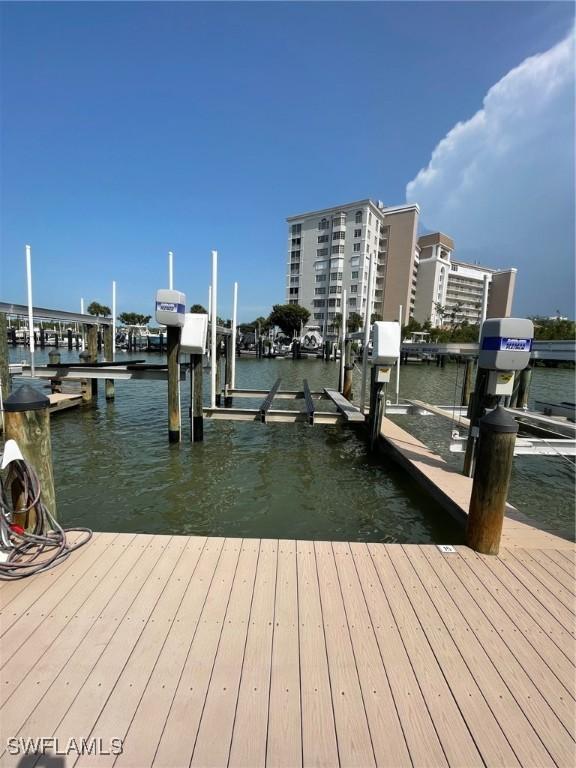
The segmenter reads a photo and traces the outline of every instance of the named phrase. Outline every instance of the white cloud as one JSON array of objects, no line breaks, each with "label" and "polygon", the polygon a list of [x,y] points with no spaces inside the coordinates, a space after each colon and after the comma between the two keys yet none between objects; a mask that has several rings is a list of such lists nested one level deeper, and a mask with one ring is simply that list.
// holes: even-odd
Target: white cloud
[{"label": "white cloud", "polygon": [[491,87],[483,101],[483,107],[471,118],[454,126],[435,148],[429,162],[406,187],[406,198],[420,203],[423,225],[432,230],[441,229],[455,238],[457,259],[478,260],[489,266],[500,267],[516,266],[519,270],[514,311],[519,314],[551,314],[558,308],[564,314],[574,315],[574,206],[574,38],[573,33],[545,53],[528,58]]}]

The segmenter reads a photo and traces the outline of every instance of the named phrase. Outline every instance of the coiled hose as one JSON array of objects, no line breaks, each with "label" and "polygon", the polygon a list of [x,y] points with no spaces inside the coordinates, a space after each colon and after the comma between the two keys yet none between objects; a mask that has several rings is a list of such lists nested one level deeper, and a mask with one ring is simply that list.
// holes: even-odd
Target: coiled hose
[{"label": "coiled hose", "polygon": [[[63,529],[54,518],[41,500],[41,489],[38,477],[32,466],[24,460],[11,461],[6,484],[0,477],[0,548],[9,554],[7,560],[0,562],[0,580],[15,580],[25,578],[45,571],[62,562],[75,550],[87,543],[92,538],[92,531],[84,527]],[[12,524],[14,509],[8,499],[7,490],[14,482],[18,482],[21,489],[17,513],[27,515],[34,508],[36,515],[34,529],[28,532]],[[85,533],[84,537],[72,544],[68,544],[66,534],[74,531]]]}]

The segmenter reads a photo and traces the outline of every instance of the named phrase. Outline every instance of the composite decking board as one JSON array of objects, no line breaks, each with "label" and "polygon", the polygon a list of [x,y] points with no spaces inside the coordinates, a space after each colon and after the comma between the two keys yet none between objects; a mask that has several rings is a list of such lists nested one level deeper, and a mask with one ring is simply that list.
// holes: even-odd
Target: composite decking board
[{"label": "composite decking board", "polygon": [[82,687],[58,725],[54,734],[58,740],[64,742],[72,734],[76,734],[80,737],[88,737],[102,709],[110,695],[139,637],[156,606],[183,551],[183,543],[181,537],[175,537],[166,544],[163,551],[147,581],[109,641],[106,647],[84,682]]},{"label": "composite decking board", "polygon": [[[1,615],[7,611],[20,613],[35,601],[39,595],[44,593],[83,553],[86,547],[94,543],[101,535],[114,536],[115,534],[94,533],[90,542],[76,550],[62,563],[57,567],[35,576],[31,579],[23,579],[15,581],[0,581],[0,627],[2,622]],[[81,533],[72,533],[67,536],[70,543],[74,543],[80,537]],[[15,600],[23,591],[23,600]]]},{"label": "composite decking board", "polygon": [[[496,666],[496,662],[478,638],[479,627],[474,628],[466,619],[456,603],[451,601],[449,591],[416,544],[405,548],[398,545],[391,547],[390,556],[397,570],[401,571],[412,586],[414,599],[418,599],[423,607],[430,604],[434,607],[454,642],[460,655],[479,687],[488,706],[496,718],[514,752],[522,765],[551,766],[557,764],[537,731],[538,724],[530,720],[513,694],[507,681],[503,677],[509,678],[510,670],[505,668],[500,671]],[[554,716],[555,725],[560,725]],[[420,583],[415,580],[414,573]]]},{"label": "composite decking board", "polygon": [[[366,693],[373,697],[372,691],[362,690],[357,665],[352,646],[345,609],[342,600],[333,552],[329,542],[316,542],[314,546],[327,653],[339,755],[342,764],[361,768],[377,765],[366,711],[365,700]],[[394,765],[402,766],[410,763],[401,729],[394,728],[395,723],[388,722],[390,743],[388,749]],[[379,747],[381,734],[376,733]],[[374,726],[382,727],[382,723],[374,722]],[[374,705],[372,711],[376,718]],[[379,750],[378,757],[382,757]]]},{"label": "composite decking board", "polygon": [[[5,670],[15,655],[37,630],[41,630],[45,623],[48,632],[53,632],[60,622],[64,625],[91,591],[97,587],[99,578],[111,567],[121,551],[120,547],[116,548],[101,539],[85,552],[85,557],[77,561],[69,573],[68,578],[58,580],[40,602],[34,604],[9,628],[1,639],[2,655],[0,669]],[[56,613],[56,620],[52,617]]]},{"label": "composite decking board", "polygon": [[[23,700],[33,700],[33,708],[17,735],[25,737],[41,733],[52,734],[82,688],[90,673],[104,651],[121,621],[142,589],[163,551],[163,545],[156,537],[140,535],[138,539],[139,543],[129,548],[126,554],[128,572],[124,579],[119,572],[119,583],[113,597],[99,615],[79,644],[71,654],[67,634],[50,652],[50,658],[55,663],[61,660],[60,669],[44,676],[43,695],[34,688],[34,676],[31,677],[31,686],[23,696]],[[149,543],[141,547],[140,542],[149,539]]]},{"label": "composite decking board", "polygon": [[302,765],[302,736],[300,686],[300,660],[296,547],[296,541],[278,541],[278,552],[274,612],[274,627],[270,663],[271,671],[267,742],[266,764],[279,768],[296,768]]},{"label": "composite decking board", "polygon": [[223,538],[209,538],[206,543],[175,619],[170,628],[169,633],[128,730],[124,741],[125,749],[117,760],[116,766],[136,768],[151,765],[166,721],[191,644],[198,626],[199,621],[221,554],[224,542]]},{"label": "composite decking board", "polygon": [[244,659],[260,550],[260,541],[256,539],[245,539],[242,547],[216,656],[194,747],[191,766],[220,768],[228,762]]},{"label": "composite decking board", "polygon": [[568,561],[559,551],[547,549],[540,552],[553,562],[567,574],[570,580],[569,585],[570,591],[574,590],[574,584],[576,576],[576,569],[574,563]]},{"label": "composite decking board", "polygon": [[[70,568],[78,569],[81,563],[85,563],[85,553],[94,547],[98,547],[99,551],[118,538],[118,534],[102,534],[74,552],[63,562],[48,571],[5,585],[9,587],[14,587],[14,592],[0,613],[0,637],[4,638],[11,626],[24,615],[40,606],[42,610],[49,605],[55,590],[60,590],[61,595],[62,585],[67,583],[67,573]],[[28,585],[29,589],[25,589]]]},{"label": "composite decking board", "polygon": [[[466,563],[459,552],[457,557],[446,558],[446,562],[452,569],[458,579],[527,672],[564,724],[574,729],[574,708],[576,697],[575,668],[520,606],[520,611],[515,605],[517,601],[506,595],[505,600],[500,601],[501,593],[489,583],[492,575],[488,574],[487,583]],[[555,661],[550,662],[551,655]]]},{"label": "composite decking board", "polygon": [[575,549],[557,550],[559,554],[567,560],[572,567],[576,567],[576,543],[573,548]]},{"label": "composite decking board", "polygon": [[[124,737],[124,752],[116,761],[122,767],[203,765],[291,767],[304,765],[349,766],[379,765],[454,766],[573,765],[576,697],[575,641],[565,626],[573,615],[561,601],[551,601],[553,584],[572,594],[570,550],[502,550],[500,557],[483,557],[461,546],[448,555],[431,546],[243,540],[118,534],[111,545],[94,549],[100,536],[76,554],[74,561],[27,581],[5,604],[21,599],[29,609],[12,626],[22,629],[22,642],[4,671],[19,682],[0,714],[3,737],[53,736],[65,744],[68,739]],[[1,766],[41,766],[38,754],[25,759],[4,753]],[[115,764],[113,756],[82,757],[77,766]],[[46,614],[44,594],[51,607]]]},{"label": "composite decking board", "polygon": [[[436,751],[429,749],[429,744],[407,736],[404,731],[410,729],[410,723],[407,719],[403,728],[392,693],[386,669],[382,659],[371,621],[349,548],[346,543],[321,543],[316,546],[320,564],[325,561],[324,570],[330,583],[334,582],[335,602],[342,604],[341,615],[347,626],[342,630],[342,636],[349,635],[350,650],[355,662],[375,758],[377,766],[388,762],[396,766],[407,765],[431,766],[439,767],[448,765],[436,738]],[[321,548],[325,551],[325,557],[319,553]],[[409,739],[411,748],[406,744]]]},{"label": "composite decking board", "polygon": [[576,598],[574,592],[574,579],[540,550],[529,550],[520,549],[515,552],[515,556],[531,570],[561,601],[573,614],[576,610]]},{"label": "composite decking board", "polygon": [[527,586],[531,594],[553,617],[573,639],[576,634],[574,615],[554,593],[534,574],[533,569],[528,567],[526,563],[515,557],[512,550],[502,550],[497,559],[521,582]]},{"label": "composite decking board", "polygon": [[455,642],[419,581],[417,576],[399,545],[388,545],[385,551],[370,543],[369,548],[373,556],[383,586],[393,578],[394,572],[403,587],[402,601],[409,600],[420,622],[422,630],[431,646],[481,754],[488,765],[517,766],[521,764],[510,744],[500,724],[487,703],[477,681],[463,659]]},{"label": "composite decking board", "polygon": [[[126,576],[133,561],[123,547],[122,556],[113,563],[117,567],[111,568],[97,580],[87,579],[84,583],[92,589],[85,601],[76,607],[63,605],[56,607],[46,626],[42,625],[29,636],[6,670],[4,682],[8,693],[3,698],[6,719],[14,733],[30,714],[30,705],[38,703],[45,694],[98,618],[99,613],[104,609],[118,588],[118,580]],[[109,546],[111,558],[114,552],[114,545]]]},{"label": "composite decking board", "polygon": [[[426,765],[429,760],[434,765],[442,765],[444,758],[452,765],[480,766],[484,765],[430,646],[422,636],[421,629],[410,605],[397,599],[395,582],[387,583],[388,592],[384,592],[371,557],[365,544],[351,544],[350,548],[356,573],[364,596],[383,662],[386,669],[414,765]],[[421,750],[425,755],[420,763]]]},{"label": "composite decking board", "polygon": [[[228,765],[246,768],[265,765],[267,741],[272,645],[274,630],[274,612],[277,574],[278,540],[262,540],[260,549],[243,663]],[[270,761],[275,764],[274,756]]]},{"label": "composite decking board", "polygon": [[[415,568],[421,572],[422,579],[427,585],[432,581],[428,577],[428,568],[424,566],[423,558],[443,585],[433,584],[430,593],[435,603],[441,602],[450,607],[450,597],[471,632],[490,659],[501,678],[555,763],[561,765],[572,765],[576,759],[574,738],[573,707],[563,707],[561,719],[533,681],[534,671],[529,664],[524,668],[468,592],[449,565],[450,560],[457,559],[459,555],[444,555],[436,549],[429,547],[419,548],[414,545],[405,548]],[[539,658],[532,654],[529,661],[536,664]],[[471,642],[470,654],[479,656]],[[563,704],[558,696],[557,709]],[[552,697],[557,691],[550,691]],[[500,723],[504,722],[500,714]],[[562,690],[559,685],[556,690]]]},{"label": "composite decking board", "polygon": [[547,608],[545,604],[538,598],[530,588],[531,584],[524,581],[520,572],[520,577],[510,569],[500,557],[480,556],[464,547],[459,547],[458,551],[464,559],[472,564],[480,564],[496,578],[501,584],[504,597],[515,598],[536,623],[550,638],[570,663],[574,663],[576,647],[576,640]]},{"label": "composite decking board", "polygon": [[192,640],[178,684],[158,745],[153,761],[155,766],[179,768],[190,763],[202,714],[229,600],[243,542],[241,539],[226,539],[207,598],[204,604],[198,627]]},{"label": "composite decking board", "polygon": [[[131,654],[99,716],[90,733],[93,738],[103,738],[106,742],[111,743],[112,738],[124,738],[131,722],[158,658],[161,653],[171,626],[174,621],[194,572],[202,550],[204,542],[192,539],[183,539],[186,543],[174,569],[150,617],[142,631]],[[83,767],[113,765],[116,755],[90,755],[79,759],[75,765]]]},{"label": "composite decking board", "polygon": [[296,545],[297,555],[297,568],[301,688],[302,738],[303,765],[332,767],[340,765],[336,733],[324,629],[314,548],[313,542],[298,541]]}]

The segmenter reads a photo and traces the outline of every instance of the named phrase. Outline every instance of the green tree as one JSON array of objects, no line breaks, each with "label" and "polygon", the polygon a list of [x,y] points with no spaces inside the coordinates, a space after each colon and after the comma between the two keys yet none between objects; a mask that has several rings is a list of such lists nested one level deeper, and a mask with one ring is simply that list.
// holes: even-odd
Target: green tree
[{"label": "green tree", "polygon": [[573,340],[576,336],[576,324],[574,320],[570,320],[559,317],[550,319],[536,316],[530,318],[534,324],[534,331],[535,339],[542,340]]},{"label": "green tree", "polygon": [[198,304],[193,304],[190,309],[190,313],[195,314],[208,314],[207,311],[202,305]]},{"label": "green tree", "polygon": [[271,313],[268,319],[271,325],[277,325],[289,338],[300,332],[301,326],[306,325],[310,316],[310,312],[305,308],[299,305],[291,304],[285,305],[274,305]]},{"label": "green tree", "polygon": [[356,332],[362,328],[363,324],[363,319],[361,315],[357,312],[350,312],[348,319],[348,329],[350,333]]},{"label": "green tree", "polygon": [[151,315],[145,315],[133,312],[122,312],[118,318],[120,322],[126,325],[146,325],[151,319]]},{"label": "green tree", "polygon": [[87,309],[87,313],[94,316],[108,317],[111,315],[111,311],[109,307],[105,305],[101,305],[100,303],[93,301],[88,305]]}]

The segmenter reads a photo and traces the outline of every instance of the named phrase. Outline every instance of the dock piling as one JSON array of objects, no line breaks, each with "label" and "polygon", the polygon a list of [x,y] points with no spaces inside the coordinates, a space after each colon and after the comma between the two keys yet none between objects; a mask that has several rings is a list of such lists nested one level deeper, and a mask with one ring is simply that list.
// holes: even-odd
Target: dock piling
[{"label": "dock piling", "polygon": [[528,404],[533,367],[533,363],[532,363],[520,372],[517,395],[516,408],[527,408]]},{"label": "dock piling", "polygon": [[481,554],[492,555],[498,554],[512,468],[515,442],[519,424],[499,405],[498,407],[480,420],[478,446],[467,526],[466,539],[468,546]]},{"label": "dock piling", "polygon": [[[59,366],[61,361],[61,356],[59,352],[54,351],[50,351],[48,356],[49,360],[49,365]],[[62,383],[60,378],[56,377],[50,380],[51,390],[52,393],[60,393],[62,390]]]},{"label": "dock piling", "polygon": [[[41,486],[41,499],[52,516],[56,519],[56,506],[52,460],[50,428],[49,399],[32,386],[25,384],[15,391],[4,401],[5,437],[16,441],[26,461],[34,468]],[[35,521],[30,514],[26,526],[31,527]]]},{"label": "dock piling", "polygon": [[201,354],[190,354],[191,398],[191,441],[196,442],[203,442],[203,360]]},{"label": "dock piling", "polygon": [[[97,338],[98,330],[97,326],[93,324],[85,326],[87,340],[86,345],[86,349],[89,355],[86,362],[96,363],[98,358]],[[91,393],[94,400],[98,395],[98,379],[91,379]]]},{"label": "dock piling", "polygon": [[[104,333],[104,358],[106,362],[113,362],[113,325],[105,326]],[[105,395],[106,401],[113,401],[115,397],[115,385],[113,379],[105,379]]]},{"label": "dock piling", "polygon": [[179,355],[180,329],[178,326],[167,326],[167,345],[168,367],[168,435],[170,443],[176,443],[180,442],[180,428],[181,424],[180,411],[179,380],[179,364],[178,359]]},{"label": "dock piling", "polygon": [[7,319],[5,313],[0,313],[0,379],[2,400],[6,399],[10,393],[10,381],[9,366],[8,349],[7,326]]},{"label": "dock piling", "polygon": [[353,373],[354,365],[352,361],[352,339],[347,339],[345,344],[344,351],[345,362],[344,369],[343,394],[346,399],[351,402],[353,398],[352,385],[353,387]]},{"label": "dock piling", "polygon": [[462,386],[461,405],[464,406],[468,406],[473,388],[473,380],[474,360],[471,358],[465,358],[465,366],[464,377]]},{"label": "dock piling", "polygon": [[225,336],[225,388],[224,407],[230,408],[233,404],[233,397],[229,394],[233,388],[232,377],[233,370],[234,342],[232,335]]}]

